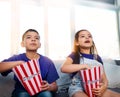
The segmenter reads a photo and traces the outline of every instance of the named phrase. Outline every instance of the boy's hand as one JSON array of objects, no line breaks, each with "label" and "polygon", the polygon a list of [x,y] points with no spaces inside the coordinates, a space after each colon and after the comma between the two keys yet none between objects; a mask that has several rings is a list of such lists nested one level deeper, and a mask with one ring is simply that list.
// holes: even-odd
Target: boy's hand
[{"label": "boy's hand", "polygon": [[23,61],[16,61],[16,65],[15,63],[14,66],[17,66],[23,63],[26,63]]},{"label": "boy's hand", "polygon": [[41,89],[43,90],[41,91],[48,90],[49,90],[50,86],[50,85],[47,81],[43,81],[42,84]]}]

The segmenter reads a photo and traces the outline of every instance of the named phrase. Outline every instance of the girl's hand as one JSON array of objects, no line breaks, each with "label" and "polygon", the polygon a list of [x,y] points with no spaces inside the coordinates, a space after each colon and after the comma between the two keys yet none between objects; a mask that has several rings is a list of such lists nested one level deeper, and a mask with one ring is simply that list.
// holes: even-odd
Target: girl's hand
[{"label": "girl's hand", "polygon": [[101,83],[97,86],[100,88],[96,88],[92,89],[93,94],[97,96],[97,97],[101,97],[107,88],[105,84],[103,83]]},{"label": "girl's hand", "polygon": [[50,86],[50,85],[47,81],[43,81],[42,84],[41,89],[43,90],[41,91],[48,90],[49,90]]},{"label": "girl's hand", "polygon": [[92,67],[86,64],[83,64],[85,70],[86,69],[91,69]]}]

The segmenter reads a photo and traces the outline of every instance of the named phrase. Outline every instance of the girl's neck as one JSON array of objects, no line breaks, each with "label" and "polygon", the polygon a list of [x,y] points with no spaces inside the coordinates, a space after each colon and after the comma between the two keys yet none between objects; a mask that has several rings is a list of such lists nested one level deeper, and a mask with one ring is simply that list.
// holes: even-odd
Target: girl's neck
[{"label": "girl's neck", "polygon": [[34,59],[38,59],[40,57],[38,53],[36,52],[27,52],[26,54],[27,58],[32,59],[30,60]]},{"label": "girl's neck", "polygon": [[86,54],[90,54],[90,49],[80,49],[80,52]]}]

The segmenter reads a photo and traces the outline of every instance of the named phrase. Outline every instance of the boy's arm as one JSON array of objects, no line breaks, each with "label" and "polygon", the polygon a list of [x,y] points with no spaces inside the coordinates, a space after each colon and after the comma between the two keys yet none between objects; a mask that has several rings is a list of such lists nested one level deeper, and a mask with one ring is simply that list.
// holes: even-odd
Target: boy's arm
[{"label": "boy's arm", "polygon": [[0,62],[0,73],[7,71],[11,69],[15,66],[16,66],[24,62],[22,61],[13,61],[9,62]]},{"label": "boy's arm", "polygon": [[54,83],[49,84],[49,90],[52,91],[57,91],[58,87],[56,82],[52,82]]}]

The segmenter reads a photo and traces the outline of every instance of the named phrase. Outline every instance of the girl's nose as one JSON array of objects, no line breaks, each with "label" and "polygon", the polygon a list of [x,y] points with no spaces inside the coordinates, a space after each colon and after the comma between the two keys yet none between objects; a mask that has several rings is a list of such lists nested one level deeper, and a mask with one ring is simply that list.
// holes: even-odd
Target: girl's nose
[{"label": "girl's nose", "polygon": [[88,37],[90,36],[86,36],[86,39],[90,38]]}]

